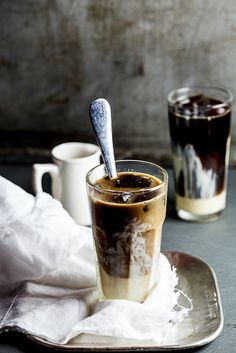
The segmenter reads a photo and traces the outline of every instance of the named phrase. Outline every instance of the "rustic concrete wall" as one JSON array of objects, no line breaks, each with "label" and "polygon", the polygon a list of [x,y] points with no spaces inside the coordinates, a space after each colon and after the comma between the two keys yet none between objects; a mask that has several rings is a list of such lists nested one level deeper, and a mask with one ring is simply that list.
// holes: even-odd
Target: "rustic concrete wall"
[{"label": "rustic concrete wall", "polygon": [[[10,148],[30,145],[44,148],[64,139],[94,140],[88,117],[88,107],[91,100],[98,97],[106,97],[112,106],[115,147],[118,154],[128,155],[151,154],[153,159],[164,159],[169,157],[169,139],[166,106],[166,94],[174,88],[196,83],[204,83],[224,86],[230,89],[236,97],[236,0],[42,0],[0,0],[0,131],[1,145]],[[233,125],[233,144],[236,144],[236,123],[234,118]],[[231,158],[236,159],[233,148]]]}]

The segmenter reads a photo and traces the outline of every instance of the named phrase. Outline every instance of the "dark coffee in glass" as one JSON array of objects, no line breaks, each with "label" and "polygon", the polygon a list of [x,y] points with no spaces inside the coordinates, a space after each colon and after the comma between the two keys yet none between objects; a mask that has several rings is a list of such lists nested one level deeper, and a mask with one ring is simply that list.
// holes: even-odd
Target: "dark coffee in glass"
[{"label": "dark coffee in glass", "polygon": [[230,142],[231,108],[232,97],[230,92],[223,89],[212,87],[188,87],[171,92],[168,97],[169,126],[171,139],[174,174],[176,197],[176,210],[178,215],[183,219],[199,221],[206,221],[216,219],[225,207],[226,201],[226,196],[227,176]]},{"label": "dark coffee in glass", "polygon": [[159,278],[159,258],[162,234],[162,227],[166,214],[167,184],[168,176],[164,169],[154,164],[143,161],[124,161],[116,161],[117,173],[117,178],[109,179],[103,165],[97,167],[87,174],[87,186],[92,215],[92,226],[97,260],[98,284],[103,297],[110,299],[126,299],[143,302],[157,283]]}]

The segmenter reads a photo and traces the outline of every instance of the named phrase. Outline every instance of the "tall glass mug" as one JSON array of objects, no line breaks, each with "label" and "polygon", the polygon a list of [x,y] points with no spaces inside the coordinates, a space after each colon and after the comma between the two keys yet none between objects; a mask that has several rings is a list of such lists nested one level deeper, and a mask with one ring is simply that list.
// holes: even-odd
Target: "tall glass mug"
[{"label": "tall glass mug", "polygon": [[202,87],[191,87],[181,88],[171,92],[168,96],[169,125],[172,149],[176,203],[176,211],[179,217],[185,220],[200,221],[209,221],[216,220],[225,207],[226,203],[227,176],[230,145],[230,134],[232,94],[223,88],[204,86]]},{"label": "tall glass mug", "polygon": [[104,165],[97,166],[87,174],[87,189],[90,201],[93,233],[96,251],[99,285],[102,296],[108,299],[125,299],[142,302],[158,282],[159,274],[159,257],[161,244],[162,228],[166,213],[168,175],[166,171],[157,165],[144,161],[126,160],[116,161],[117,178],[108,179]]}]

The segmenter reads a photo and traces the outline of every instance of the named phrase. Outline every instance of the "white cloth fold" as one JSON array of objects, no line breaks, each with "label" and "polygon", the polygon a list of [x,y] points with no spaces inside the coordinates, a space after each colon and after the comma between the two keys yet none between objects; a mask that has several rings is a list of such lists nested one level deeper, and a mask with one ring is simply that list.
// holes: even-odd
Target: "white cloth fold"
[{"label": "white cloth fold", "polygon": [[72,338],[82,333],[119,337],[143,340],[148,339],[160,342],[164,340],[168,331],[176,322],[180,322],[188,312],[188,308],[176,308],[179,293],[175,289],[178,279],[174,269],[172,269],[166,257],[162,255],[160,259],[160,265],[161,277],[158,285],[143,304],[122,300],[116,300],[98,301],[98,291],[96,285],[96,274],[93,245],[91,230],[85,227],[77,225],[64,209],[61,204],[46,193],[34,197],[6,179],[0,176],[0,331],[12,327],[22,330],[56,343],[65,343]]}]

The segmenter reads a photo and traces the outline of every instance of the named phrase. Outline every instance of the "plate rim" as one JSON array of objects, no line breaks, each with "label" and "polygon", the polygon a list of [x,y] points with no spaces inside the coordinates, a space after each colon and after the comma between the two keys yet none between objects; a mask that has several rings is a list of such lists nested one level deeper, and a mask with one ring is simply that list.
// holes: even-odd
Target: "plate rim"
[{"label": "plate rim", "polygon": [[34,334],[26,333],[28,338],[34,342],[47,348],[58,350],[68,351],[95,352],[118,352],[145,351],[175,351],[195,348],[200,347],[211,342],[219,336],[223,329],[224,325],[224,318],[222,302],[217,279],[214,269],[207,262],[207,261],[198,256],[183,252],[177,251],[169,251],[168,250],[161,252],[166,256],[176,254],[181,256],[185,256],[193,259],[204,264],[209,269],[211,274],[213,278],[217,296],[217,301],[219,312],[219,318],[220,320],[219,325],[215,331],[207,337],[199,339],[192,343],[187,343],[182,345],[172,344],[157,345],[153,344],[148,345],[142,345],[140,340],[140,345],[131,344],[128,346],[123,343],[119,346],[100,345],[98,346],[94,345],[94,343],[88,344],[86,343],[82,345],[73,345],[54,343],[40,337]]}]

